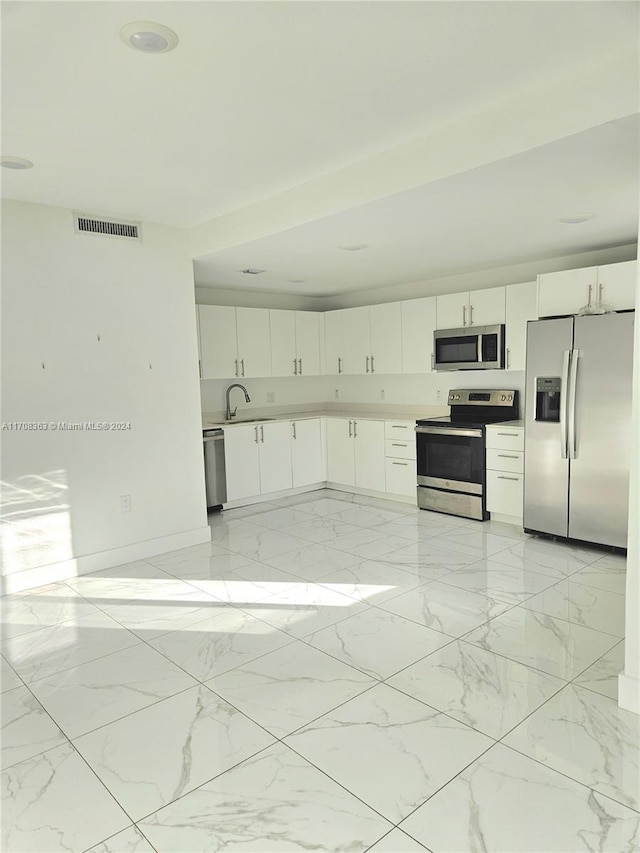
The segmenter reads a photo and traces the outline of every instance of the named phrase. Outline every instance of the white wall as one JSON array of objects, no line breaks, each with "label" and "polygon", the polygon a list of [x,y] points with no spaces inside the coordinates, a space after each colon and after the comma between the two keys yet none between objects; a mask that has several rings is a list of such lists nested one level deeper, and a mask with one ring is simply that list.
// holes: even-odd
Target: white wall
[{"label": "white wall", "polygon": [[[2,422],[131,422],[130,431],[2,431],[2,472],[5,519],[3,542],[4,589],[15,589],[202,541],[207,534],[204,489],[193,277],[183,232],[166,227],[142,225],[143,243],[75,233],[71,211],[16,202],[3,203],[2,314]],[[120,495],[132,495],[132,512],[122,514]]]},{"label": "white wall", "polygon": [[[247,405],[241,392],[236,390],[232,392],[231,403],[232,408],[237,405],[239,415],[247,410],[273,406],[277,407],[316,404],[323,405],[327,397],[327,389],[330,383],[330,377],[320,376],[312,377],[280,377],[251,379],[205,380],[201,381],[202,411],[208,413],[222,412],[225,407],[225,391],[232,382],[240,381],[247,389],[252,400]],[[267,399],[267,394],[274,394],[275,400],[271,402]]]}]

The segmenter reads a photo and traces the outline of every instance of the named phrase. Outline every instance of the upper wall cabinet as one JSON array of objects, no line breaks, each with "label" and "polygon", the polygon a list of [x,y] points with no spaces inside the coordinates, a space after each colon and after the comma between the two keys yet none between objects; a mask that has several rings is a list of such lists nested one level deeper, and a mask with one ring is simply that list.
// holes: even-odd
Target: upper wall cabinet
[{"label": "upper wall cabinet", "polygon": [[537,282],[534,281],[506,286],[506,342],[505,365],[506,369],[519,370],[525,370],[526,350],[526,329],[528,321],[537,319]]},{"label": "upper wall cabinet", "polygon": [[198,305],[200,343],[201,373],[201,379],[227,379],[239,375],[239,366],[237,346],[236,319],[236,308],[227,306]]},{"label": "upper wall cabinet", "polygon": [[505,323],[505,287],[496,287],[483,290],[450,294],[436,297],[436,316],[438,329],[459,328],[500,324]]},{"label": "upper wall cabinet", "polygon": [[373,306],[331,311],[325,314],[326,374],[392,374],[402,372],[401,302]]},{"label": "upper wall cabinet", "polygon": [[238,356],[240,377],[265,377],[271,375],[271,344],[269,320],[269,310],[263,309],[238,307],[236,311]]},{"label": "upper wall cabinet", "polygon": [[430,373],[433,368],[433,333],[436,327],[436,297],[428,297],[401,302],[402,351],[402,373]]},{"label": "upper wall cabinet", "polygon": [[320,325],[318,313],[287,310],[269,310],[271,338],[271,376],[319,375],[320,371]]},{"label": "upper wall cabinet", "polygon": [[594,308],[602,307],[615,310],[629,310],[635,308],[635,298],[637,267],[636,260],[612,264],[538,275],[539,300],[538,307],[540,317],[566,316],[575,314],[588,305]]}]

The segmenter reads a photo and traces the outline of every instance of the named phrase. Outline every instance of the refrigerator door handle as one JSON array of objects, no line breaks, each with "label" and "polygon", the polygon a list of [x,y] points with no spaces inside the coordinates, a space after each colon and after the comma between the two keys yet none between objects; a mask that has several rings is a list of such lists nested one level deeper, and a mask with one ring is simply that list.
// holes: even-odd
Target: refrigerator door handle
[{"label": "refrigerator door handle", "polygon": [[571,357],[572,350],[565,350],[563,354],[563,362],[561,384],[561,392],[562,396],[560,408],[560,428],[561,458],[568,459],[568,442],[567,419],[567,413],[569,402],[569,377]]},{"label": "refrigerator door handle", "polygon": [[578,459],[577,444],[576,421],[576,397],[578,366],[578,362],[580,354],[579,350],[573,349],[571,355],[569,374],[569,380],[567,414],[567,420],[568,452],[570,459]]}]

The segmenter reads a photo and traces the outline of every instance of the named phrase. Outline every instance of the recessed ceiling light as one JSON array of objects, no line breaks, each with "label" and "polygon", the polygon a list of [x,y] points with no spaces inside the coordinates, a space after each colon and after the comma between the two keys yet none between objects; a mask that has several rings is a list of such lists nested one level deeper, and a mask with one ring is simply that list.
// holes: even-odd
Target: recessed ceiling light
[{"label": "recessed ceiling light", "polygon": [[1,156],[0,163],[4,168],[15,170],[25,170],[33,167],[33,162],[23,158],[11,156]]},{"label": "recessed ceiling light", "polygon": [[559,221],[566,224],[580,224],[591,219],[595,217],[595,213],[576,213],[560,218]]},{"label": "recessed ceiling light", "polygon": [[166,53],[176,48],[179,40],[177,34],[166,26],[151,21],[137,21],[126,25],[120,29],[120,36],[127,46],[144,53]]},{"label": "recessed ceiling light", "polygon": [[369,244],[359,243],[352,244],[339,244],[338,248],[348,251],[358,251],[367,248]]},{"label": "recessed ceiling light", "polygon": [[255,275],[257,275],[265,272],[267,270],[261,269],[252,268],[248,268],[240,271],[244,274]]}]

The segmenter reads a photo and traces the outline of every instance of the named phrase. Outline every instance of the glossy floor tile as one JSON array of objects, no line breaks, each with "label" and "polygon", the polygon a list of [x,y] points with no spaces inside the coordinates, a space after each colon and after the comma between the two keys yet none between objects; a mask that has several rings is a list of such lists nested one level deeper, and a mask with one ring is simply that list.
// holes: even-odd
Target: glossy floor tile
[{"label": "glossy floor tile", "polygon": [[95,853],[446,853],[630,853],[640,849],[638,718],[617,708],[617,676],[623,665],[624,558],[591,547],[546,540],[499,522],[479,523],[373,497],[324,489],[209,515],[210,542],[0,598],[2,630],[2,849],[8,851]]}]

